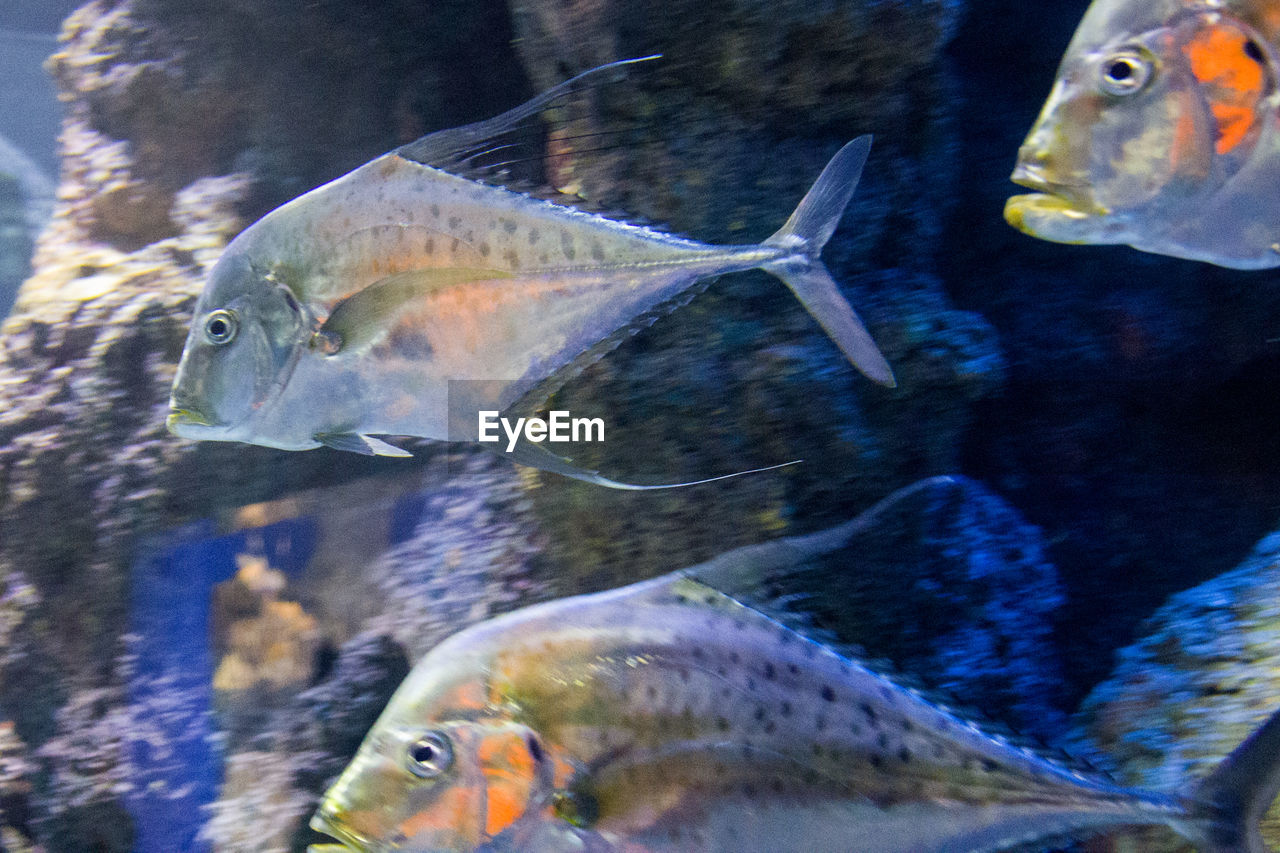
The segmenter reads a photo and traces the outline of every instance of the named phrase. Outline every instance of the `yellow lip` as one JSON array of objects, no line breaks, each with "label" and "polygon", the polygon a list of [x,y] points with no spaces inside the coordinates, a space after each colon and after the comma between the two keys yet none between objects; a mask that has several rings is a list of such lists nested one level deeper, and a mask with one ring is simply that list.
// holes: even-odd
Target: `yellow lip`
[{"label": "yellow lip", "polygon": [[361,851],[369,849],[368,841],[356,833],[342,826],[324,814],[322,806],[322,811],[317,811],[313,816],[309,824],[310,828],[317,832],[336,838],[339,843],[333,844],[329,843],[308,845],[308,853],[351,853],[351,851]]},{"label": "yellow lip", "polygon": [[214,426],[213,422],[201,413],[188,409],[175,408],[171,410],[166,419],[166,426],[172,432],[176,427],[185,425]]}]

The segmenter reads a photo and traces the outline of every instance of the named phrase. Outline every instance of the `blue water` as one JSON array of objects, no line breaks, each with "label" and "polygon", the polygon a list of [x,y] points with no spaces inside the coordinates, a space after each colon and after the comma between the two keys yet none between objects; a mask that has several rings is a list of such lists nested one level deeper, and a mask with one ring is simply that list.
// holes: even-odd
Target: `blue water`
[{"label": "blue water", "polygon": [[236,576],[236,554],[266,557],[271,566],[294,578],[304,569],[315,550],[316,526],[311,518],[300,518],[220,537],[210,521],[187,526],[153,547],[137,566],[132,607],[130,701],[138,724],[130,733],[129,757],[137,784],[126,801],[137,822],[136,853],[168,853],[209,849],[194,838],[201,822],[201,807],[215,800],[222,780],[222,756],[215,733],[212,682],[216,664],[211,647],[210,602],[215,586]]}]

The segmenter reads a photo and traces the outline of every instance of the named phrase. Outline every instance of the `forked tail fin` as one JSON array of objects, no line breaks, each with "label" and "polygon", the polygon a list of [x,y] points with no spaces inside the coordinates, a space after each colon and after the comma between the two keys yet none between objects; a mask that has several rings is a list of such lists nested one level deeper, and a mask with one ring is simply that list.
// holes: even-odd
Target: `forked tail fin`
[{"label": "forked tail fin", "polygon": [[1261,837],[1260,821],[1280,791],[1280,711],[1276,711],[1269,719],[1225,758],[1212,774],[1200,782],[1194,789],[1193,799],[1208,811],[1202,829],[1203,837],[1195,838],[1209,853],[1266,853],[1269,849]]},{"label": "forked tail fin", "polygon": [[845,354],[852,364],[874,381],[890,387],[896,385],[891,369],[863,324],[841,293],[818,256],[836,229],[842,214],[855,190],[871,147],[871,136],[862,136],[848,143],[835,154],[782,228],[765,241],[763,245],[788,249],[793,253],[764,267],[784,282]]}]

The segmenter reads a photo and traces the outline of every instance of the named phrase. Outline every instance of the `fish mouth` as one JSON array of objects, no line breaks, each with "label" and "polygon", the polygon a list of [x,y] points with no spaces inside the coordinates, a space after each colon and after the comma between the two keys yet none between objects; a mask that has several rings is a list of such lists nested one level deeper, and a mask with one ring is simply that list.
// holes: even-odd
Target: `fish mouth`
[{"label": "fish mouth", "polygon": [[1035,192],[1014,197],[1047,209],[1071,210],[1094,215],[1101,215],[1107,212],[1088,197],[1087,184],[1057,181],[1051,180],[1039,166],[1020,160],[1011,176],[1011,182],[1035,191]]},{"label": "fish mouth", "polygon": [[372,851],[376,849],[368,839],[336,822],[321,811],[317,811],[309,823],[310,828],[318,832],[336,839],[339,843],[312,844],[308,846],[307,853],[343,853]]},{"label": "fish mouth", "polygon": [[1011,178],[1013,182],[1037,192],[1012,196],[1005,202],[1004,217],[1010,225],[1028,235],[1060,243],[1079,244],[1114,241],[1101,239],[1101,232],[1106,229],[1101,220],[1110,216],[1112,211],[1091,199],[1088,185],[1081,183],[1068,183],[1050,180],[1039,167],[1032,163],[1020,161]]},{"label": "fish mouth", "polygon": [[[180,436],[194,432],[198,432],[200,428],[209,428],[218,426],[217,422],[195,408],[172,406],[166,418],[166,426],[171,433]],[[193,426],[197,430],[191,430]]]}]

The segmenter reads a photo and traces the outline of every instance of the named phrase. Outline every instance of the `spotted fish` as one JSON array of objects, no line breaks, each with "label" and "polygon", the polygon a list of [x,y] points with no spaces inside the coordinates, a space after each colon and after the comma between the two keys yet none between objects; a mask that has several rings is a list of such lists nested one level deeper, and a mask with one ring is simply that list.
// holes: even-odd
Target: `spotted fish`
[{"label": "spotted fish", "polygon": [[1093,0],[1068,47],[1050,95],[1019,152],[1013,180],[1037,192],[1011,197],[1005,207],[1006,220],[1030,235],[1066,243],[1127,244],[1141,250],[1249,270],[1280,265],[1280,93],[1276,87],[1280,45],[1280,3],[1275,0]]},{"label": "spotted fish", "polygon": [[[494,119],[436,133],[391,152],[275,210],[235,238],[215,266],[197,308],[173,386],[168,426],[177,435],[196,439],[240,441],[293,451],[328,446],[365,453],[409,455],[378,435],[474,439],[480,409],[508,411],[611,341],[636,318],[671,302],[701,278],[759,267],[781,277],[857,368],[880,383],[893,384],[891,370],[818,257],[855,189],[871,144],[868,136],[852,141],[837,152],[781,230],[759,244],[715,247],[456,175],[434,166],[486,145],[602,73],[625,62],[587,72]],[[527,441],[513,454],[518,461],[607,485],[621,485],[575,467]]]},{"label": "spotted fish", "polygon": [[983,733],[963,719],[739,603],[684,572],[607,592],[533,606],[469,628],[440,644],[418,663],[367,736],[354,759],[327,793],[310,826],[340,842],[311,845],[310,853],[480,851],[640,853],[981,853],[1129,825],[1164,824],[1211,853],[1264,851],[1256,822],[1280,786],[1280,715],[1271,719],[1204,781],[1174,795],[1131,789],[1071,770]]}]

